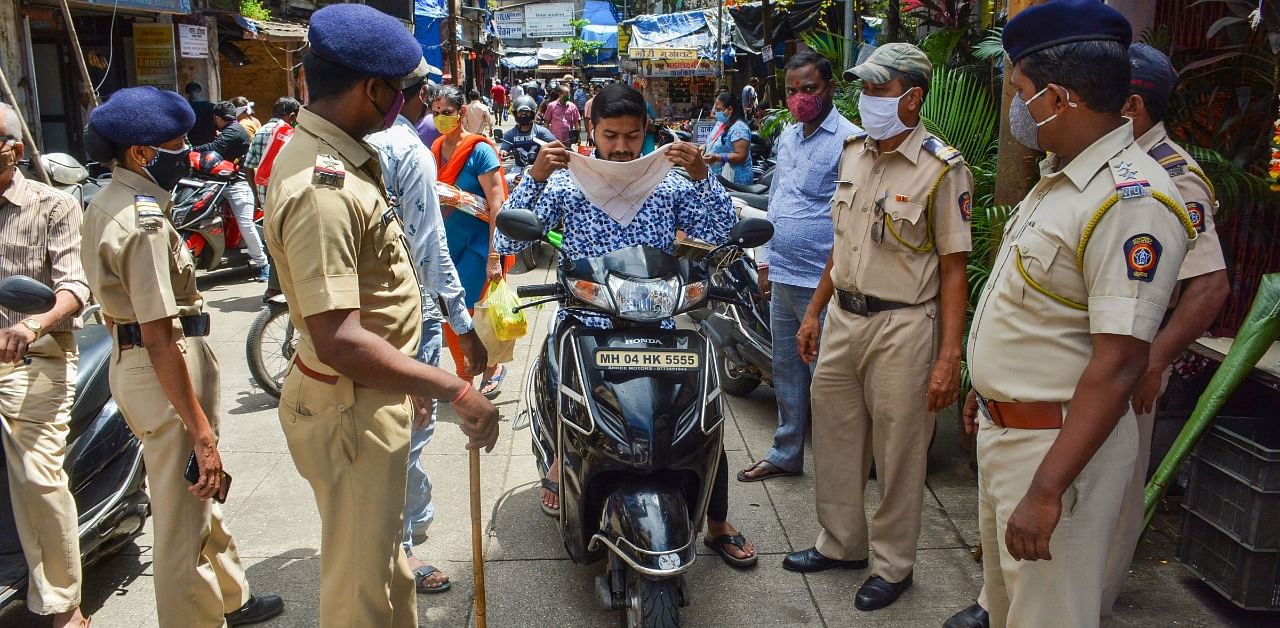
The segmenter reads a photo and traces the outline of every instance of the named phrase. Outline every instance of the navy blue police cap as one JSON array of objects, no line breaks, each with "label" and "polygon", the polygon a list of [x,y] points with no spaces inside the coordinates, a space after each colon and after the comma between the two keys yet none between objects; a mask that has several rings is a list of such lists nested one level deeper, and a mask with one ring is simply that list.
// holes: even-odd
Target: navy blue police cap
[{"label": "navy blue police cap", "polygon": [[89,125],[99,134],[119,146],[145,145],[156,146],[186,135],[195,123],[195,114],[188,102],[180,95],[172,91],[161,90],[151,86],[143,86],[122,89],[112,94],[107,101],[90,112]]},{"label": "navy blue police cap", "polygon": [[368,76],[387,78],[402,78],[413,72],[423,57],[422,48],[403,24],[393,17],[369,6],[358,4],[335,4],[324,7],[311,16],[308,34],[311,53],[325,60],[351,69]]},{"label": "navy blue police cap", "polygon": [[1131,43],[1132,29],[1125,17],[1117,11],[1098,0],[1053,0],[1026,8],[1009,20],[1003,32],[1003,46],[1011,61],[1015,63],[1030,54],[1059,45],[1087,41],[1116,41],[1127,48]]},{"label": "navy blue police cap", "polygon": [[1129,55],[1131,70],[1130,92],[1158,102],[1167,102],[1173,92],[1179,76],[1166,55],[1148,44],[1138,43],[1129,47]]}]

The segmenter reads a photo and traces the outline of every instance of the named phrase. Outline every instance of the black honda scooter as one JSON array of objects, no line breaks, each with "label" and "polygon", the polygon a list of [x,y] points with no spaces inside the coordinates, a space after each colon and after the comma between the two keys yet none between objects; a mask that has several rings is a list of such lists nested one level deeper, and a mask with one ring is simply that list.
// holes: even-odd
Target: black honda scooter
[{"label": "black honda scooter", "polygon": [[[689,604],[682,576],[696,560],[696,538],[704,523],[709,496],[722,445],[723,410],[713,348],[699,330],[662,328],[662,320],[736,296],[710,284],[706,265],[643,246],[633,246],[593,258],[560,261],[557,283],[518,287],[520,297],[545,297],[521,308],[556,300],[564,310],[524,385],[524,417],[532,427],[534,453],[543,474],[559,456],[560,529],[568,554],[579,565],[608,559],[607,571],[595,580],[604,608],[625,611],[624,626],[679,626],[679,607]],[[516,241],[542,240],[544,225],[528,210],[506,209],[497,216],[497,228]],[[759,246],[773,236],[770,222],[749,219],[736,224],[724,249]],[[596,329],[581,322],[591,317],[608,319],[611,329]]]},{"label": "black honda scooter", "polygon": [[[111,396],[108,379],[112,339],[106,327],[100,324],[89,324],[75,333],[79,356],[75,401],[72,406],[70,428],[64,466],[77,507],[82,565],[87,566],[118,551],[141,530],[149,512],[149,500],[144,490],[145,476],[141,444],[129,429]],[[28,569],[15,526],[9,483],[0,481],[0,608],[21,598],[27,586]],[[43,284],[25,276],[12,276],[0,281],[0,307],[27,314],[45,312],[54,306],[54,292]],[[0,448],[0,461],[5,458]],[[0,471],[7,467],[1,462]]]}]

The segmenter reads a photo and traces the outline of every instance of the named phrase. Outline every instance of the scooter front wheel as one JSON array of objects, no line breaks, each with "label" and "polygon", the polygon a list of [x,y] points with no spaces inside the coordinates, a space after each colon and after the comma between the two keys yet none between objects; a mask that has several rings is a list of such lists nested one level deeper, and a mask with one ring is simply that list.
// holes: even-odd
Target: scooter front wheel
[{"label": "scooter front wheel", "polygon": [[280,396],[284,378],[296,350],[300,337],[290,320],[288,305],[272,303],[263,308],[251,325],[247,334],[246,347],[247,361],[254,380],[266,392],[276,398]]},{"label": "scooter front wheel", "polygon": [[630,571],[627,575],[627,595],[628,605],[621,625],[625,628],[680,628],[679,610],[681,603],[681,592],[678,578],[653,579]]}]

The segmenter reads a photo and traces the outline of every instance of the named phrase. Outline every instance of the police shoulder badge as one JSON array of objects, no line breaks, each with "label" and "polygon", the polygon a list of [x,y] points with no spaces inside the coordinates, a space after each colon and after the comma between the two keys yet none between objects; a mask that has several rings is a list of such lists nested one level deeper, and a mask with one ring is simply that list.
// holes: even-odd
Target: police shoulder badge
[{"label": "police shoulder badge", "polygon": [[962,219],[966,222],[970,221],[972,214],[972,199],[970,191],[965,191],[959,196],[958,201],[959,209]]},{"label": "police shoulder badge", "polygon": [[323,154],[317,154],[316,163],[313,169],[313,176],[312,181],[313,185],[325,185],[339,188],[343,187],[346,174],[342,160],[331,155]]},{"label": "police shoulder badge", "polygon": [[1157,144],[1147,153],[1160,164],[1166,171],[1170,177],[1175,177],[1183,175],[1187,172],[1188,162],[1167,141]]},{"label": "police shoulder badge", "polygon": [[1189,218],[1192,224],[1199,233],[1204,233],[1206,229],[1205,222],[1205,209],[1202,203],[1196,202],[1188,202],[1186,205],[1186,210]]},{"label": "police shoulder badge", "polygon": [[1124,245],[1124,251],[1128,277],[1131,280],[1151,282],[1154,277],[1162,251],[1162,246],[1152,234],[1140,233],[1129,238]]},{"label": "police shoulder badge", "polygon": [[863,130],[859,130],[846,137],[844,143],[846,146],[855,142],[861,141],[865,140],[868,136],[867,132]]},{"label": "police shoulder badge", "polygon": [[925,139],[922,143],[922,147],[930,154],[949,165],[953,166],[963,162],[963,156],[958,149],[946,144],[938,138],[930,136]]},{"label": "police shoulder badge", "polygon": [[156,231],[162,228],[166,218],[157,201],[154,197],[147,195],[135,195],[134,205],[138,227],[146,231]]}]

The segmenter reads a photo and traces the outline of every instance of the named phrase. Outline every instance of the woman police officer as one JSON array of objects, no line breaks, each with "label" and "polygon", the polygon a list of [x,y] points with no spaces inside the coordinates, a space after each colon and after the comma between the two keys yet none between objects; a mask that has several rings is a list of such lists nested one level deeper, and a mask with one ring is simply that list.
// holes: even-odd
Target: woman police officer
[{"label": "woman police officer", "polygon": [[[233,540],[224,525],[220,507],[209,499],[224,500],[229,483],[218,451],[219,383],[217,359],[204,338],[209,329],[209,316],[201,312],[203,300],[196,288],[193,260],[167,217],[171,191],[187,170],[189,147],[186,138],[195,116],[187,102],[176,93],[148,87],[122,89],[91,112],[85,137],[91,158],[103,162],[115,161],[112,180],[87,207],[82,228],[82,259],[90,287],[100,302],[114,336],[110,388],[132,431],[142,441],[154,519],[154,573],[159,625],[166,626],[217,626],[250,624],[278,615],[284,607],[279,596],[251,596]],[[183,475],[193,454],[199,471],[198,481],[190,486]]]}]

